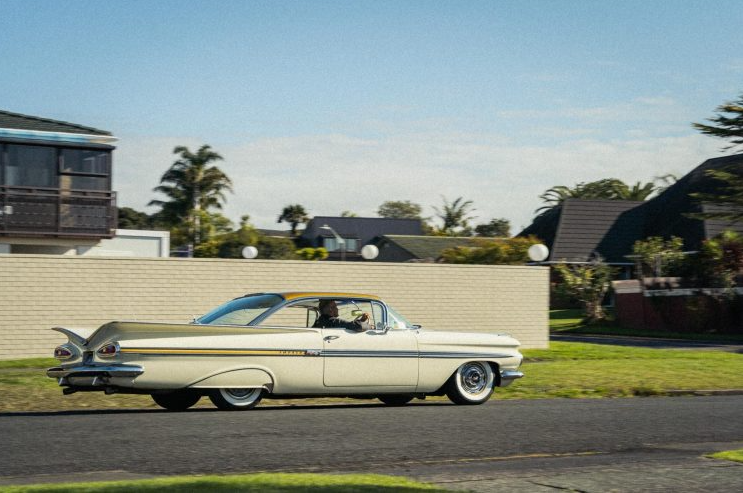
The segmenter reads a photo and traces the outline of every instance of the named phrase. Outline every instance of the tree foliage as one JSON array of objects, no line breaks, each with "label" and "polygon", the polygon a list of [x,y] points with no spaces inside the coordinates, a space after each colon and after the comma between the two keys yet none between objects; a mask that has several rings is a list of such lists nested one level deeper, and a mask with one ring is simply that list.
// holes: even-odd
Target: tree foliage
[{"label": "tree foliage", "polygon": [[713,193],[695,193],[689,195],[702,202],[719,206],[722,210],[689,214],[690,217],[701,219],[720,219],[735,223],[743,221],[743,164],[731,165],[723,169],[711,169],[706,171],[705,174],[721,183],[719,188]]},{"label": "tree foliage", "polygon": [[716,108],[717,113],[715,117],[707,119],[712,125],[697,123],[692,123],[693,127],[703,133],[709,135],[729,140],[731,143],[723,149],[729,150],[743,145],[743,92],[736,100],[727,102],[721,105]]},{"label": "tree foliage", "polygon": [[295,204],[293,205],[289,205],[283,208],[282,212],[277,221],[279,223],[286,222],[290,224],[291,228],[291,235],[295,237],[298,225],[306,223],[309,219],[309,215],[303,206],[299,204]]},{"label": "tree foliage", "polygon": [[[231,231],[233,226],[231,221],[219,212],[208,212],[201,210],[193,213],[192,217],[181,223],[170,228],[171,238],[171,245],[174,247],[184,247],[190,245],[193,247],[193,255],[196,257],[217,257],[217,247],[221,241],[218,237]],[[193,242],[196,228],[199,228],[196,236],[200,239],[198,243]]]},{"label": "tree foliage", "polygon": [[613,269],[599,258],[585,264],[559,264],[555,266],[555,270],[561,278],[560,289],[579,300],[583,306],[585,323],[596,323],[606,319],[606,314],[601,304],[609,289],[613,273]]},{"label": "tree foliage", "polygon": [[323,260],[328,258],[329,254],[328,250],[323,247],[314,248],[310,247],[306,247],[298,250],[295,253],[301,258],[305,260]]},{"label": "tree foliage", "polygon": [[442,225],[439,231],[442,235],[453,236],[469,236],[473,233],[469,223],[474,218],[471,214],[474,210],[472,200],[464,200],[462,196],[449,203],[446,197],[442,197],[443,203],[442,209],[434,208],[438,217],[442,220]]},{"label": "tree foliage", "polygon": [[185,222],[192,227],[188,242],[197,245],[205,238],[201,236],[201,227],[202,211],[207,213],[212,209],[221,209],[225,199],[225,192],[232,192],[232,183],[228,176],[212,163],[223,159],[220,155],[212,150],[209,145],[203,145],[195,154],[184,146],[176,146],[172,152],[180,156],[161,177],[160,184],[153,190],[166,196],[169,200],[153,200],[148,204],[158,206],[162,208],[158,215],[162,221],[172,227],[178,226]]},{"label": "tree foliage", "polygon": [[481,237],[510,237],[510,221],[504,218],[494,218],[488,223],[479,225],[475,227],[475,233]]},{"label": "tree foliage", "polygon": [[147,214],[147,213],[128,207],[120,207],[118,210],[118,223],[117,227],[121,229],[133,229],[148,230],[156,227],[156,218]]},{"label": "tree foliage", "polygon": [[702,274],[709,287],[722,287],[731,290],[736,284],[736,278],[743,269],[743,236],[733,231],[725,231],[714,238],[704,242],[698,256],[697,264],[703,268]]},{"label": "tree foliage", "polygon": [[423,219],[421,216],[422,210],[421,206],[408,200],[404,200],[402,201],[385,201],[378,208],[377,213],[380,217],[398,219]]},{"label": "tree foliage", "polygon": [[674,236],[667,241],[660,237],[650,237],[643,240],[637,240],[633,246],[633,254],[636,258],[643,276],[648,276],[659,277],[671,275],[677,272],[685,258],[683,251],[683,239]]},{"label": "tree foliage", "polygon": [[296,244],[289,238],[279,238],[266,236],[262,234],[250,224],[248,215],[242,217],[240,228],[214,237],[209,243],[210,247],[209,256],[225,258],[242,258],[242,249],[247,246],[253,246],[257,248],[259,258],[273,260],[287,260],[300,258],[296,253]]},{"label": "tree foliage", "polygon": [[603,179],[591,182],[581,182],[572,187],[561,185],[550,188],[539,197],[546,204],[535,211],[537,213],[543,213],[560,206],[567,199],[574,198],[583,199],[626,200],[645,201],[655,193],[663,190],[676,179],[671,174],[660,177],[656,177],[653,181],[644,183],[638,181],[631,186],[621,180],[614,178]]},{"label": "tree foliage", "polygon": [[472,239],[473,246],[462,246],[446,249],[442,252],[440,260],[446,263],[461,264],[519,265],[523,265],[529,262],[528,249],[532,245],[540,242],[535,236],[502,239]]}]

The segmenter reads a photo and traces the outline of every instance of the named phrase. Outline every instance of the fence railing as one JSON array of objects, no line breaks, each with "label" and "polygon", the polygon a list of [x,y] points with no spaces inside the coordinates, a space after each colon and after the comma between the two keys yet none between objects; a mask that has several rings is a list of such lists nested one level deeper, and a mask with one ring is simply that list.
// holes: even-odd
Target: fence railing
[{"label": "fence railing", "polygon": [[37,187],[0,186],[0,235],[16,235],[74,237],[93,237],[108,238],[112,237],[116,226],[116,193],[111,191],[65,190]]}]

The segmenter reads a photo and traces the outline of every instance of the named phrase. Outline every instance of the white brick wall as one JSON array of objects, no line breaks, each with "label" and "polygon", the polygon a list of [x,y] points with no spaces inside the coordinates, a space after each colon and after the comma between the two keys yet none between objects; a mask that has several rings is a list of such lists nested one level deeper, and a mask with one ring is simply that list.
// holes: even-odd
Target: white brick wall
[{"label": "white brick wall", "polygon": [[377,294],[410,319],[428,329],[445,330],[508,332],[518,338],[525,347],[548,347],[548,269],[542,267],[383,263],[151,258],[99,258],[74,256],[0,255],[0,359],[46,356],[65,338],[48,329],[53,326],[96,327],[110,320],[188,321],[225,301],[246,293],[266,291],[346,291]]}]

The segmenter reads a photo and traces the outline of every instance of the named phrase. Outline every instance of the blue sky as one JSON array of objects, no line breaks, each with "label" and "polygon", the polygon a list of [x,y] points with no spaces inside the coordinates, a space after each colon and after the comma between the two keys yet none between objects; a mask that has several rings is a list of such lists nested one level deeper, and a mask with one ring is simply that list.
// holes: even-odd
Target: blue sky
[{"label": "blue sky", "polygon": [[743,92],[743,10],[739,1],[493,1],[485,2],[327,1],[303,2],[109,1],[37,2],[4,0],[0,22],[0,48],[3,53],[0,108],[94,126],[112,131],[120,139],[115,156],[114,182],[121,205],[144,209],[159,178],[173,160],[173,146],[210,144],[226,158],[221,166],[235,182],[235,194],[229,197],[226,212],[234,221],[247,212],[258,226],[273,227],[283,205],[301,202],[313,215],[335,215],[346,209],[370,217],[382,201],[408,199],[420,203],[431,216],[431,206],[461,196],[474,201],[478,223],[497,217],[510,218],[515,232],[527,225],[540,203],[538,195],[550,186],[611,177],[633,182],[668,173],[684,174],[705,159],[722,154],[723,142],[696,134],[689,123],[712,116],[715,107]]}]

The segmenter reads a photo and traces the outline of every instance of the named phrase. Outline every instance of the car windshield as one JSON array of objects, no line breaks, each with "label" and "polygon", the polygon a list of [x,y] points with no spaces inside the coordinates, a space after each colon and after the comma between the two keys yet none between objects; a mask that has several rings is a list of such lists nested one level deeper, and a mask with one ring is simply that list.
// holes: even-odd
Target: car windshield
[{"label": "car windshield", "polygon": [[199,324],[224,325],[247,325],[265,312],[283,301],[281,296],[273,294],[257,294],[235,299],[220,306],[199,318],[195,322]]}]

